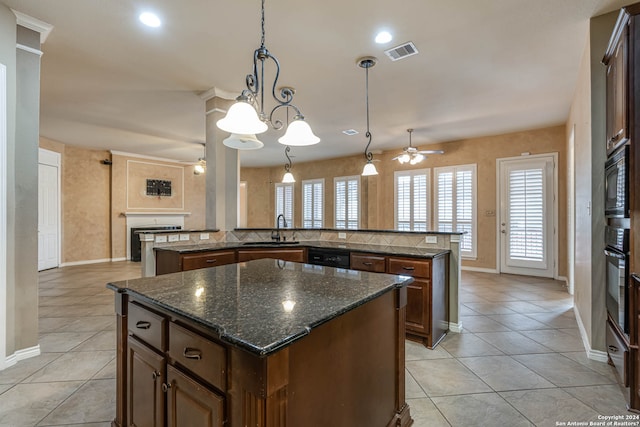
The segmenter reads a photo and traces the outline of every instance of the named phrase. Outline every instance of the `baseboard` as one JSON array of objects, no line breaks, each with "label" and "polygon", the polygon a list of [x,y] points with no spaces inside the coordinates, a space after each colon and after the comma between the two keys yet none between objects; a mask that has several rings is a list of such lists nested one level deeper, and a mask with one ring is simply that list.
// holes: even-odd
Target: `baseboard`
[{"label": "baseboard", "polygon": [[6,357],[5,364],[5,369],[16,364],[19,361],[27,359],[32,357],[39,356],[41,353],[39,345],[31,347],[19,350],[18,350],[11,355]]},{"label": "baseboard", "polygon": [[555,277],[555,280],[562,281],[564,282],[566,287],[568,288],[569,285],[568,278],[564,276],[559,276]]},{"label": "baseboard", "polygon": [[588,359],[600,362],[606,363],[608,359],[607,353],[602,351],[592,349],[589,342],[587,333],[577,307],[574,306],[574,312],[580,333],[583,343]]},{"label": "baseboard", "polygon": [[466,271],[479,272],[495,274],[499,274],[497,269],[483,268],[466,266],[461,266],[461,270]]},{"label": "baseboard", "polygon": [[463,329],[462,322],[455,323],[451,322],[449,322],[449,331],[451,331],[457,333],[462,333]]},{"label": "baseboard", "polygon": [[117,262],[126,261],[129,259],[126,257],[123,257],[119,258],[113,258],[112,257],[111,262]]},{"label": "baseboard", "polygon": [[106,258],[104,259],[88,260],[82,261],[78,261],[63,263],[59,266],[62,267],[84,265],[102,263],[112,262],[112,258]]}]

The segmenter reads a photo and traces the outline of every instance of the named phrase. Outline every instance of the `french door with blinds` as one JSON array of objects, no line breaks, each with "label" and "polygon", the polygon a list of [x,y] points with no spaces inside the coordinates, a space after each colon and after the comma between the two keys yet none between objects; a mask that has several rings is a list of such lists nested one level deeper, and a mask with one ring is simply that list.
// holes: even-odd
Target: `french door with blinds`
[{"label": "french door with blinds", "polygon": [[500,272],[533,276],[554,277],[555,271],[554,230],[555,210],[555,155],[542,155],[513,159],[498,159],[499,179],[499,216],[498,220],[500,244]]}]

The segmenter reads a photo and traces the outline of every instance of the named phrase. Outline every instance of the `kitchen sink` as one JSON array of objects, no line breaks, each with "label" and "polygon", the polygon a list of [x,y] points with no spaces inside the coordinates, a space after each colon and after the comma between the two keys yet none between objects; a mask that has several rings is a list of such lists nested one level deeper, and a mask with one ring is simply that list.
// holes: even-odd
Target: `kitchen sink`
[{"label": "kitchen sink", "polygon": [[301,243],[298,241],[252,241],[250,242],[244,242],[243,245],[250,246],[278,246],[291,245],[295,245]]}]

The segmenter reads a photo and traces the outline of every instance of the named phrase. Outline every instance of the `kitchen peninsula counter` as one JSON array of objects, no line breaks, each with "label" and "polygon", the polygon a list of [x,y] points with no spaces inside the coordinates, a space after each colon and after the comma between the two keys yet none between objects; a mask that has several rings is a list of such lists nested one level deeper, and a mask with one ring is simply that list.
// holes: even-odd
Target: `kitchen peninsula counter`
[{"label": "kitchen peninsula counter", "polygon": [[374,253],[384,255],[390,255],[416,257],[431,258],[450,253],[449,249],[398,246],[388,245],[382,245],[355,243],[346,243],[331,241],[301,241],[296,243],[288,242],[283,242],[279,244],[274,244],[270,242],[263,242],[262,246],[259,242],[253,242],[249,245],[244,242],[223,242],[185,245],[174,245],[163,247],[154,247],[155,251],[171,251],[183,254],[229,249],[266,248],[307,248],[312,247],[317,248],[338,249],[342,249],[355,252],[361,252]]},{"label": "kitchen peninsula counter", "polygon": [[407,286],[413,279],[403,276],[353,271],[266,259],[243,263],[112,283],[106,286],[115,291],[118,326],[117,378],[118,408],[114,426],[145,425],[150,417],[167,416],[171,422],[234,426],[298,425],[313,426],[408,426],[412,423],[404,393],[404,322]]}]

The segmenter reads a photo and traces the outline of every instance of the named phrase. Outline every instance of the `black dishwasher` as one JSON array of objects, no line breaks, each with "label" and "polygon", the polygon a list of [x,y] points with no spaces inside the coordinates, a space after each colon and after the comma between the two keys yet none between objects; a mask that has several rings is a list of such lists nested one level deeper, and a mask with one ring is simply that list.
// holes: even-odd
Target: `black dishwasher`
[{"label": "black dishwasher", "polygon": [[341,268],[350,268],[350,253],[347,249],[324,248],[308,248],[308,263],[311,264],[318,265]]}]

